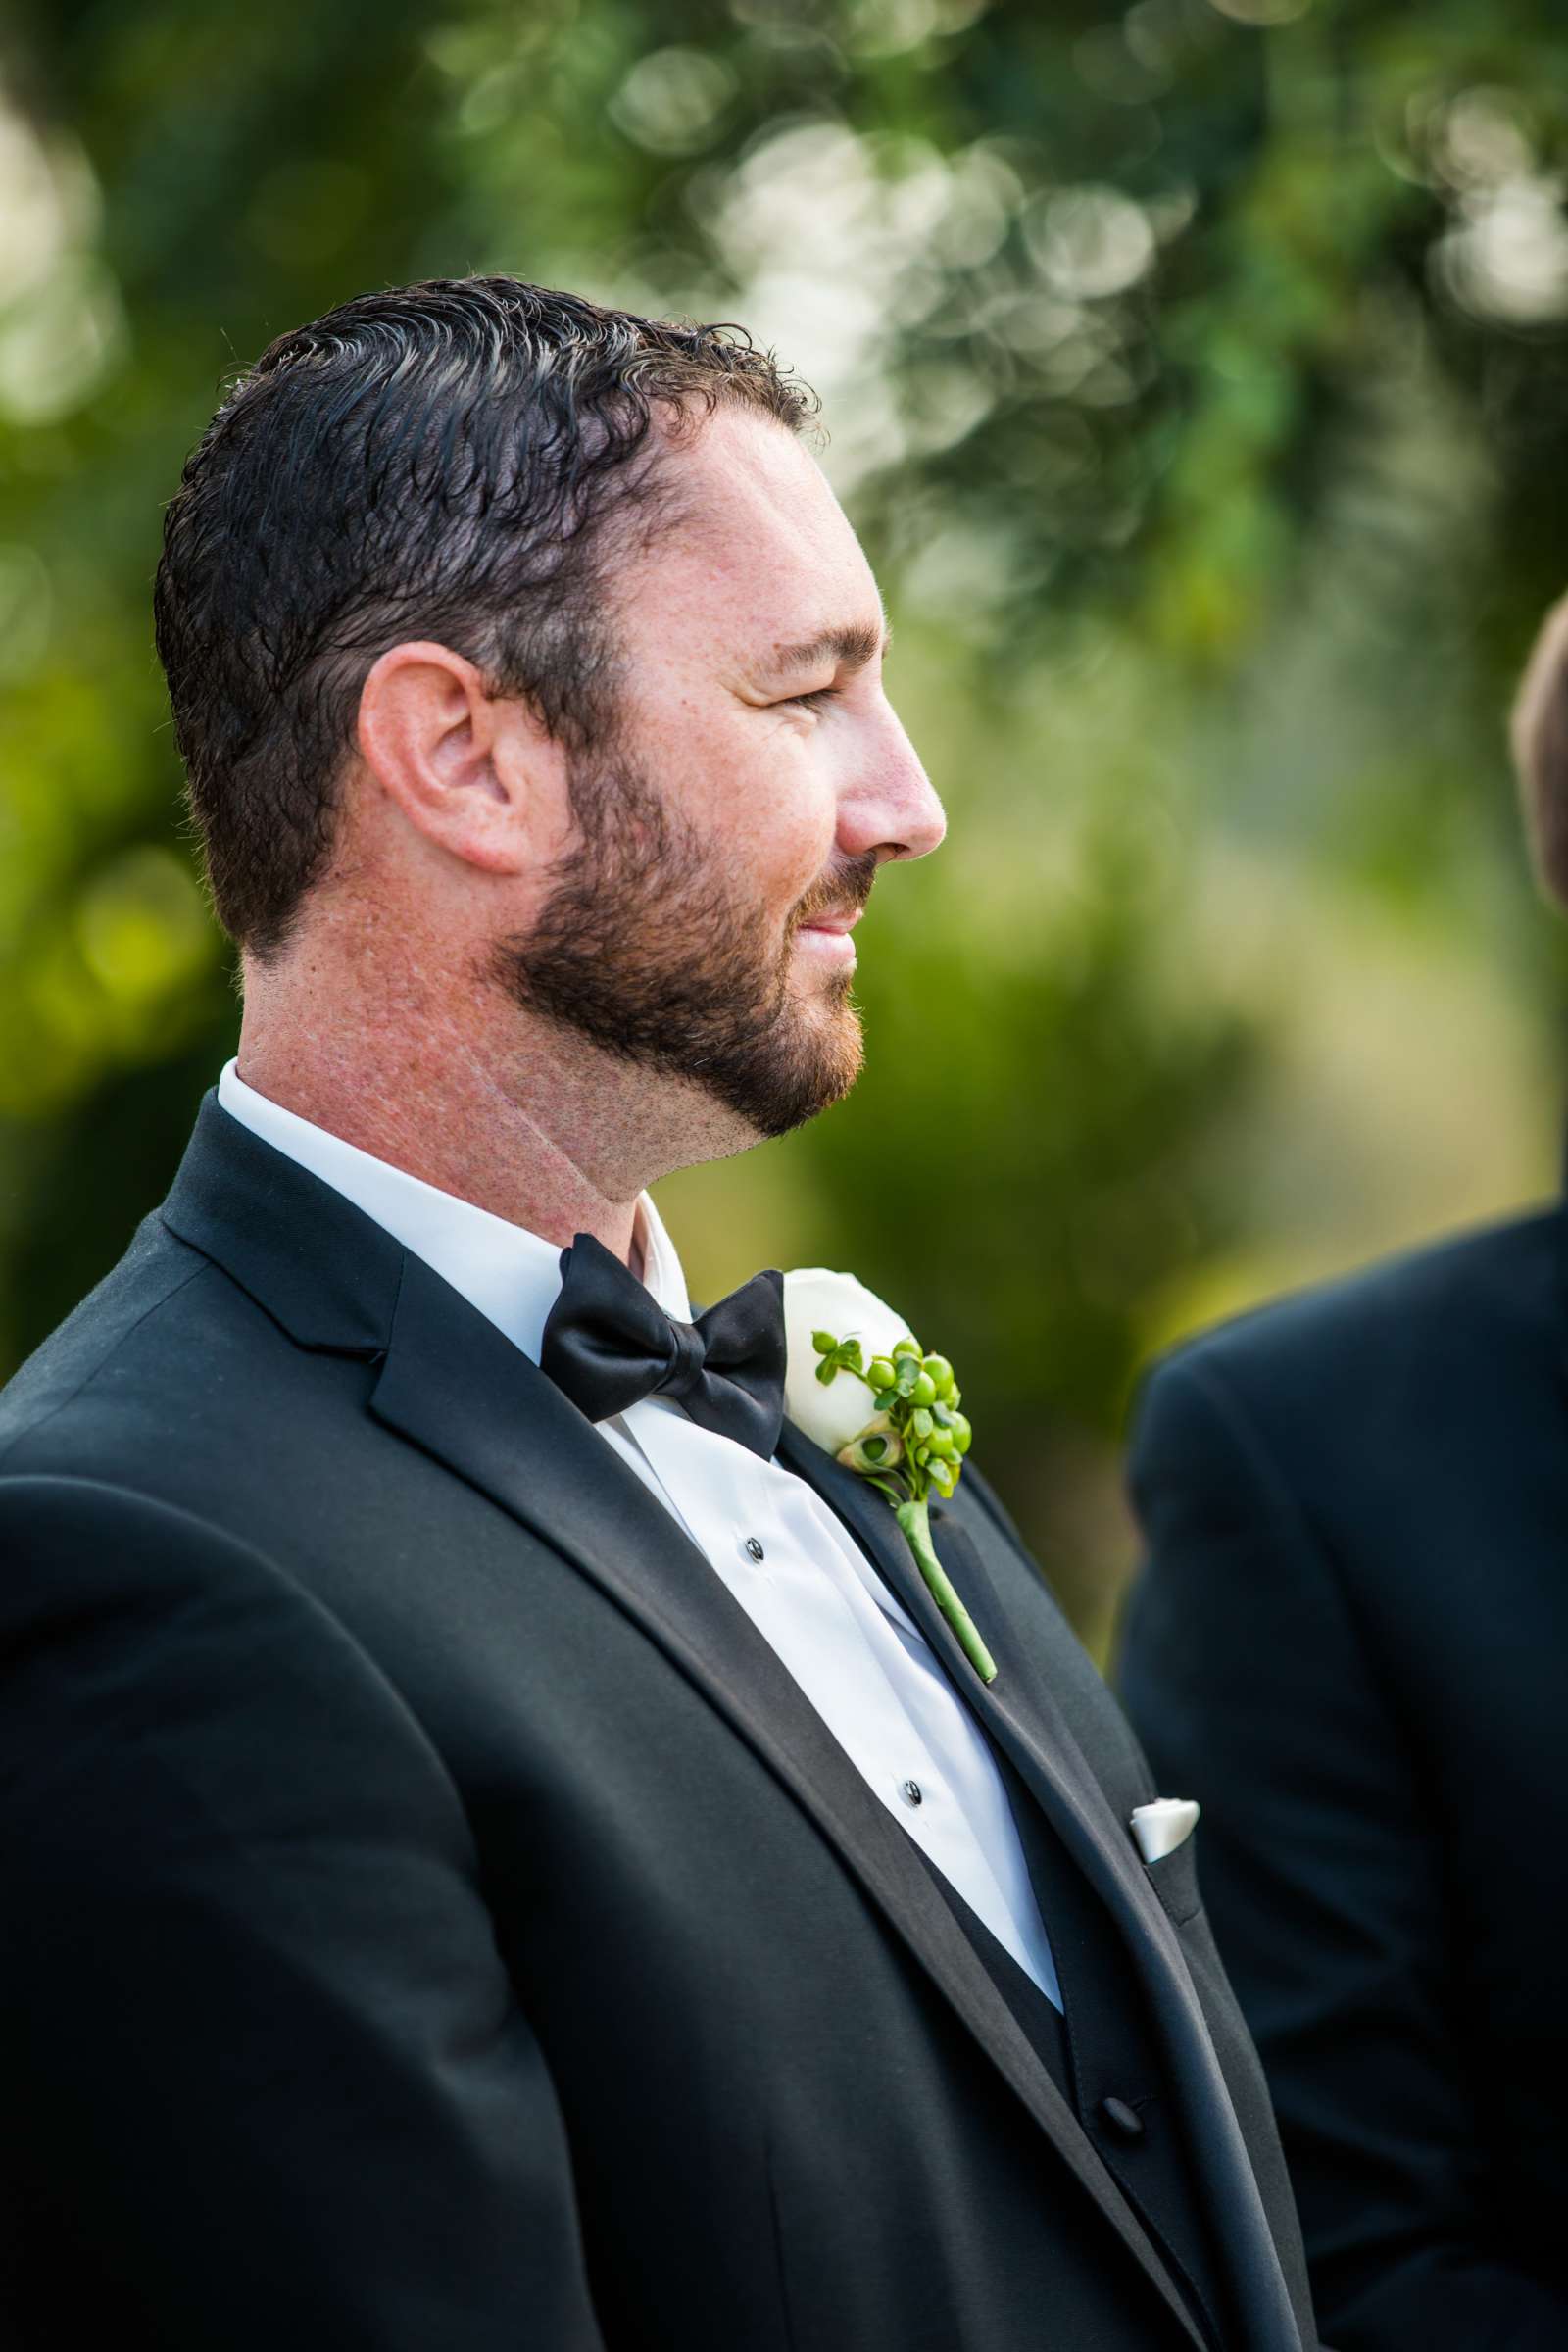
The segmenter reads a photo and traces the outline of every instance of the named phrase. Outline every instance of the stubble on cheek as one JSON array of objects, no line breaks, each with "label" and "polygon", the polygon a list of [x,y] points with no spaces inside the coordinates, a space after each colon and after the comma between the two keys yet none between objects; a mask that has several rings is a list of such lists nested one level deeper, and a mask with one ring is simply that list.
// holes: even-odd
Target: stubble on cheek
[{"label": "stubble on cheek", "polygon": [[877,866],[872,857],[814,877],[782,910],[778,844],[750,866],[742,844],[721,851],[635,763],[603,760],[577,777],[584,817],[579,847],[557,870],[557,884],[530,937],[500,943],[490,974],[518,1004],[545,1014],[613,1056],[694,1082],[743,1115],[760,1135],[780,1134],[804,1122],[850,1091],[863,1059],[859,1019],[851,998],[854,970],[809,971],[796,944],[802,926],[824,913],[863,903]]}]

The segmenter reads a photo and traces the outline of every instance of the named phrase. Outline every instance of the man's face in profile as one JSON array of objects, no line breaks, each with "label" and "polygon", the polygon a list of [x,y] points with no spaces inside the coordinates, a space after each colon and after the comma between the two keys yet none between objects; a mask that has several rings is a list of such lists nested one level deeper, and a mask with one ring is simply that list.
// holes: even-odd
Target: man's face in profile
[{"label": "man's face in profile", "polygon": [[621,672],[610,736],[572,763],[572,803],[580,836],[556,869],[556,883],[527,938],[504,943],[500,968],[511,993],[622,1057],[699,1085],[763,1137],[787,1132],[841,1098],[856,1081],[862,1055],[852,933],[880,861],[935,849],[945,831],[941,807],[881,687],[885,625],[875,583],[855,535],[810,455],[776,422],[723,408],[664,454],[673,506],[650,544],[614,581]]}]

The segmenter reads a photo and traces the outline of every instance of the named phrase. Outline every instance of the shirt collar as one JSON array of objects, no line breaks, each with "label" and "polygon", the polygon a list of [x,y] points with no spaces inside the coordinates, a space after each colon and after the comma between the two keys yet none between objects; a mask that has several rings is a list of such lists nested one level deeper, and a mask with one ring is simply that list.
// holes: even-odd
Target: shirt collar
[{"label": "shirt collar", "polygon": [[[373,1156],[265,1097],[240,1079],[234,1059],[220,1072],[217,1094],[221,1108],[264,1140],[337,1191],[435,1271],[537,1363],[545,1321],[562,1286],[560,1246]],[[646,1286],[664,1311],[681,1322],[693,1319],[679,1257],[650,1195],[644,1191],[637,1201]]]}]

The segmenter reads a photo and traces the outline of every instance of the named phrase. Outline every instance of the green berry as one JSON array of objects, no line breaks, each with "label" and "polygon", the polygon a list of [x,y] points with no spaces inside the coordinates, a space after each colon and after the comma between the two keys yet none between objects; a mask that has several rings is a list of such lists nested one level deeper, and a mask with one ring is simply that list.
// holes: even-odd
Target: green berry
[{"label": "green berry", "polygon": [[955,1385],[955,1375],[950,1361],[941,1355],[932,1353],[924,1356],[922,1367],[926,1374],[932,1379],[939,1396],[946,1396]]},{"label": "green berry", "polygon": [[959,1456],[965,1455],[969,1450],[972,1440],[972,1428],[966,1416],[959,1413],[954,1415],[950,1433]]},{"label": "green berry", "polygon": [[927,1445],[932,1456],[948,1461],[957,1458],[957,1444],[952,1432],[944,1429],[933,1430]]},{"label": "green berry", "polygon": [[873,1358],[865,1374],[868,1384],[875,1390],[880,1391],[892,1386],[895,1379],[895,1370],[892,1361],[886,1355]]},{"label": "green berry", "polygon": [[896,1342],[892,1350],[895,1361],[902,1356],[908,1355],[919,1358],[922,1352],[918,1344],[912,1337],[906,1335]]},{"label": "green berry", "polygon": [[922,1370],[915,1380],[909,1393],[915,1406],[930,1407],[937,1399],[937,1388],[929,1373]]}]

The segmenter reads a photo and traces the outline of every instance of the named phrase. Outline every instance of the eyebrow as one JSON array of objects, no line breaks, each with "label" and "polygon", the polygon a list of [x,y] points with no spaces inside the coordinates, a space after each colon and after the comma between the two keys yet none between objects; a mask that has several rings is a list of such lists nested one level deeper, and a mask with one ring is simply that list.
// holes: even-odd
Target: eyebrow
[{"label": "eyebrow", "polygon": [[859,622],[826,628],[808,641],[780,647],[760,665],[760,676],[772,681],[819,666],[828,661],[852,672],[865,667],[880,655],[885,655],[892,642],[892,627],[885,617],[880,628]]}]

